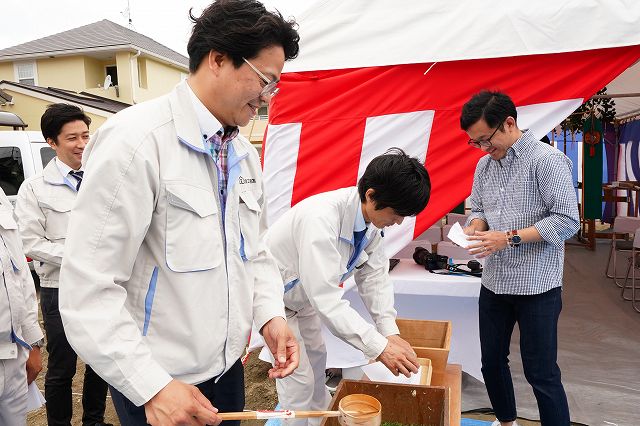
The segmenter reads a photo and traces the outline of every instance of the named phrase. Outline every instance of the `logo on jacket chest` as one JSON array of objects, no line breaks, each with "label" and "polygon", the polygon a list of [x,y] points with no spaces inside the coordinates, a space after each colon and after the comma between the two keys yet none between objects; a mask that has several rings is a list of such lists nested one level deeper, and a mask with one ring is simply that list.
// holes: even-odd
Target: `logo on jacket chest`
[{"label": "logo on jacket chest", "polygon": [[256,183],[256,179],[254,178],[245,178],[241,176],[239,176],[239,184],[247,184]]}]

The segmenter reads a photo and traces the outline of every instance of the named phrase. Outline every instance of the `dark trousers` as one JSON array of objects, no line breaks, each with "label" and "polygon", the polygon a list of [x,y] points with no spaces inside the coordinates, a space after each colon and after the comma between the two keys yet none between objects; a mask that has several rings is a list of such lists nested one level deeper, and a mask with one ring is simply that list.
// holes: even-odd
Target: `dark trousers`
[{"label": "dark trousers", "polygon": [[[244,383],[244,372],[242,363],[239,359],[216,383],[214,378],[208,380],[195,386],[212,402],[210,403],[221,412],[230,412],[243,411],[245,402]],[[147,424],[144,406],[137,407],[122,394],[111,386],[110,388],[113,402],[120,421],[122,426],[146,426]],[[239,426],[241,421],[223,421],[221,426]]]},{"label": "dark trousers", "polygon": [[[71,424],[72,412],[72,381],[76,371],[77,356],[71,347],[65,335],[59,310],[58,289],[42,287],[40,291],[41,306],[47,342],[48,359],[45,380],[45,391],[47,419],[49,426],[67,426]],[[84,377],[82,402],[83,408],[82,422],[83,426],[93,425],[104,421],[105,404],[107,385],[87,364]]]},{"label": "dark trousers", "polygon": [[517,416],[513,385],[508,363],[509,347],[514,326],[517,321],[520,332],[520,348],[525,377],[533,389],[539,409],[541,424],[545,426],[566,426],[570,424],[567,400],[561,380],[561,373],[557,363],[557,325],[560,312],[562,308],[561,287],[555,288],[542,294],[526,296],[510,295],[497,295],[482,286],[479,301],[479,321],[482,361],[482,371],[489,397],[498,420],[505,422],[515,420]]}]

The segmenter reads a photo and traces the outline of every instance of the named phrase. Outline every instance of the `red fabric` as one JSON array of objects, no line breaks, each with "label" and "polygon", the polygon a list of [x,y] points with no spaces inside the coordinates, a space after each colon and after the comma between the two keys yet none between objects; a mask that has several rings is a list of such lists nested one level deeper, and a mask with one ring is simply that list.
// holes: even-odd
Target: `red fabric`
[{"label": "red fabric", "polygon": [[[640,46],[627,47],[556,54],[437,63],[425,77],[429,63],[340,70],[283,74],[280,83],[281,90],[271,105],[269,124],[302,123],[302,128],[292,200],[292,206],[310,195],[356,184],[357,175],[366,117],[426,110],[436,110],[425,163],[432,180],[432,195],[427,209],[417,217],[414,236],[420,234],[469,195],[476,163],[483,153],[466,145],[467,135],[459,128],[459,117],[462,106],[473,94],[483,89],[497,89],[508,93],[518,106],[578,98],[588,98],[612,80],[640,57]],[[263,148],[268,149],[268,137]]]}]

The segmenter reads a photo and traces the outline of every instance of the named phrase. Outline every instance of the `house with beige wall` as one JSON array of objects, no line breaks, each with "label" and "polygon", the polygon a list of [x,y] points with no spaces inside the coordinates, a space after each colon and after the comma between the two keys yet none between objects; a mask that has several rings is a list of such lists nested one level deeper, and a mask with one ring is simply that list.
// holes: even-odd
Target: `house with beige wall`
[{"label": "house with beige wall", "polygon": [[[40,117],[48,104],[56,102],[75,103],[84,109],[93,119],[92,130],[96,129],[112,114],[127,106],[154,98],[167,93],[179,82],[188,77],[188,58],[142,34],[105,19],[97,22],[0,50],[0,89],[6,96],[0,96],[0,111],[14,112],[28,124],[28,130],[39,130]],[[267,108],[261,108],[259,116],[240,132],[257,146],[261,145],[267,120]]]},{"label": "house with beige wall", "polygon": [[[151,99],[166,93],[188,75],[188,58],[141,34],[108,20],[97,22],[0,50],[0,90],[12,97],[10,102],[0,100],[0,110],[12,112],[21,117],[29,126],[29,130],[39,130],[39,118],[47,105],[54,102],[75,102],[89,113],[97,127],[115,112],[125,106]],[[58,94],[73,94],[76,100],[68,97],[57,98]],[[96,101],[99,106],[101,101],[107,105],[106,109],[95,108]],[[89,101],[82,102],[83,97]]]}]

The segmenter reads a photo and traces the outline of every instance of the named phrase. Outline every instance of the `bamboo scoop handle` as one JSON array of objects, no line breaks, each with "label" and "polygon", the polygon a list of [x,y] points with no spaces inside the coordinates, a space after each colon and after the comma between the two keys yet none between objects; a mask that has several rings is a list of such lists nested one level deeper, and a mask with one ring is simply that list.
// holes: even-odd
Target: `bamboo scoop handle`
[{"label": "bamboo scoop handle", "polygon": [[295,411],[283,410],[281,411],[255,411],[233,412],[218,413],[217,415],[224,421],[229,420],[244,420],[257,419],[280,418],[299,418],[322,417],[336,417],[340,416],[340,411]]}]

